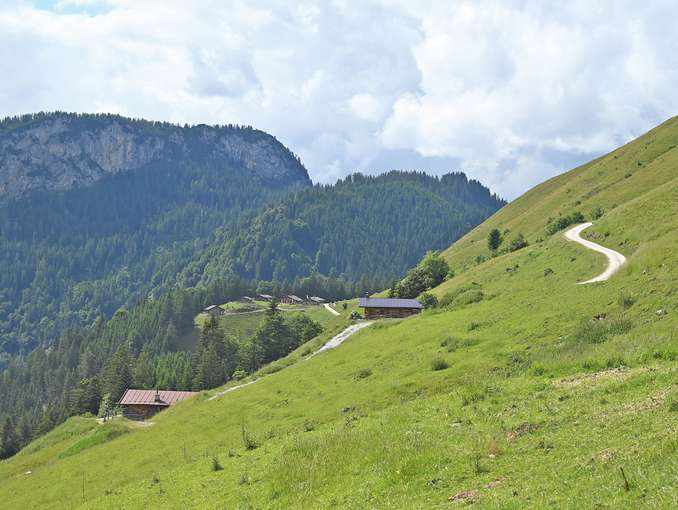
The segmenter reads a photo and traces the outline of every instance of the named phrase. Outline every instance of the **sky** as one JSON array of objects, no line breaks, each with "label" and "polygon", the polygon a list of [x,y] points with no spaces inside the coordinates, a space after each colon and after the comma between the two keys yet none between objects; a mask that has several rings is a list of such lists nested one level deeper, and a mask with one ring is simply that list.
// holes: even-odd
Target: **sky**
[{"label": "sky", "polygon": [[394,169],[426,171],[435,174],[461,170],[510,200],[542,181],[611,150],[678,113],[678,5],[673,1],[578,1],[332,0],[312,2],[281,0],[203,0],[199,2],[172,0],[0,0],[0,117],[39,111],[112,112],[134,117],[194,124],[246,124],[271,133],[301,157],[314,182],[330,183],[356,170],[370,175]]}]

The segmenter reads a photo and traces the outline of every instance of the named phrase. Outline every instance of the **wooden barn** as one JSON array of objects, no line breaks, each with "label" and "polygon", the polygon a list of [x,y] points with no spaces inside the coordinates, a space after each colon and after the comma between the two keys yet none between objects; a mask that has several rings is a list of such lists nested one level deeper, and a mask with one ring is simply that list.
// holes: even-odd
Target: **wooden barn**
[{"label": "wooden barn", "polygon": [[225,314],[225,310],[219,306],[217,305],[211,305],[205,308],[204,308],[203,312],[208,314],[212,316],[220,316]]},{"label": "wooden barn", "polygon": [[198,393],[187,391],[171,391],[155,390],[127,389],[118,403],[123,408],[123,416],[136,420],[143,420],[149,418],[179,401],[187,399]]},{"label": "wooden barn", "polygon": [[359,298],[359,307],[364,308],[364,315],[366,319],[387,318],[402,318],[417,314],[421,312],[424,307],[415,299],[372,298]]},{"label": "wooden barn", "polygon": [[322,305],[326,303],[326,300],[320,297],[316,296],[310,296],[312,297],[307,297],[308,302],[312,304],[318,305]]}]

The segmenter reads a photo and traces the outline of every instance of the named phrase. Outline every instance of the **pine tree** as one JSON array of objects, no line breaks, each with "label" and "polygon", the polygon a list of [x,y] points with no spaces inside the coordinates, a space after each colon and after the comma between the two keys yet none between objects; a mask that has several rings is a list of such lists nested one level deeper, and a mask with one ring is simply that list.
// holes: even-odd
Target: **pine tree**
[{"label": "pine tree", "polygon": [[28,444],[32,440],[33,436],[33,428],[29,419],[27,415],[23,414],[21,417],[18,424],[17,431],[22,445]]},{"label": "pine tree", "polygon": [[155,387],[155,379],[154,368],[150,362],[149,357],[146,353],[142,353],[140,357],[136,361],[134,372],[134,387],[149,389]]},{"label": "pine tree", "polygon": [[14,424],[11,418],[8,416],[5,420],[2,431],[0,435],[0,458],[5,459],[11,457],[19,451],[19,441]]},{"label": "pine tree", "polygon": [[490,251],[494,252],[498,249],[502,242],[502,238],[501,234],[499,230],[495,228],[489,232],[487,241],[488,247]]},{"label": "pine tree", "polygon": [[280,358],[286,355],[294,349],[295,345],[295,339],[290,329],[283,319],[282,315],[277,306],[277,302],[273,301],[266,312],[266,316],[255,332],[253,339],[253,344],[261,346],[264,362],[269,362]]},{"label": "pine tree", "polygon": [[111,359],[104,373],[103,380],[103,394],[110,394],[110,400],[115,403],[121,398],[125,390],[131,386],[133,381],[131,365],[131,358],[126,345],[122,345],[116,352]]}]

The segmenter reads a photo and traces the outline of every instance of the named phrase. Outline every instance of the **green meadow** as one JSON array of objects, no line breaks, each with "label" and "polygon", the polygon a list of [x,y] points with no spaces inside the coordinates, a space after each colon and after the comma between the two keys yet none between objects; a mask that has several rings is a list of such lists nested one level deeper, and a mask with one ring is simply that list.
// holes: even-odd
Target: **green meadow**
[{"label": "green meadow", "polygon": [[[678,508],[678,131],[678,119],[673,119],[612,153],[537,186],[443,252],[456,274],[432,291],[445,305],[409,319],[379,321],[354,335],[338,348],[305,358],[348,324],[355,301],[338,317],[325,313],[323,334],[244,382],[255,383],[220,395],[224,388],[204,392],[154,417],[145,427],[119,419],[103,425],[88,417],[74,417],[0,466],[0,498],[3,508],[173,509],[276,508],[409,509],[456,508],[471,504],[478,508]],[[606,283],[576,285],[602,272],[606,258],[564,238],[562,230],[547,234],[547,224],[578,211],[595,223],[584,235],[627,256],[627,263]],[[486,239],[495,227],[505,239],[496,254],[490,253]],[[529,245],[516,251],[503,250],[520,233]]]}]

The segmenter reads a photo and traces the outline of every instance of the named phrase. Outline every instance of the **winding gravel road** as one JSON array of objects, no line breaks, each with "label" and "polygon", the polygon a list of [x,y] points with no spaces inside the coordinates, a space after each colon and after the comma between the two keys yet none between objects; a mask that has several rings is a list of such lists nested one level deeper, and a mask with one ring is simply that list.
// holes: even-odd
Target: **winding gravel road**
[{"label": "winding gravel road", "polygon": [[581,232],[592,225],[591,221],[576,226],[568,230],[565,234],[566,239],[579,243],[587,248],[605,255],[608,259],[608,265],[604,272],[597,276],[589,280],[582,282],[578,284],[586,284],[598,282],[607,281],[613,274],[617,272],[626,261],[625,256],[620,253],[580,237]]}]

